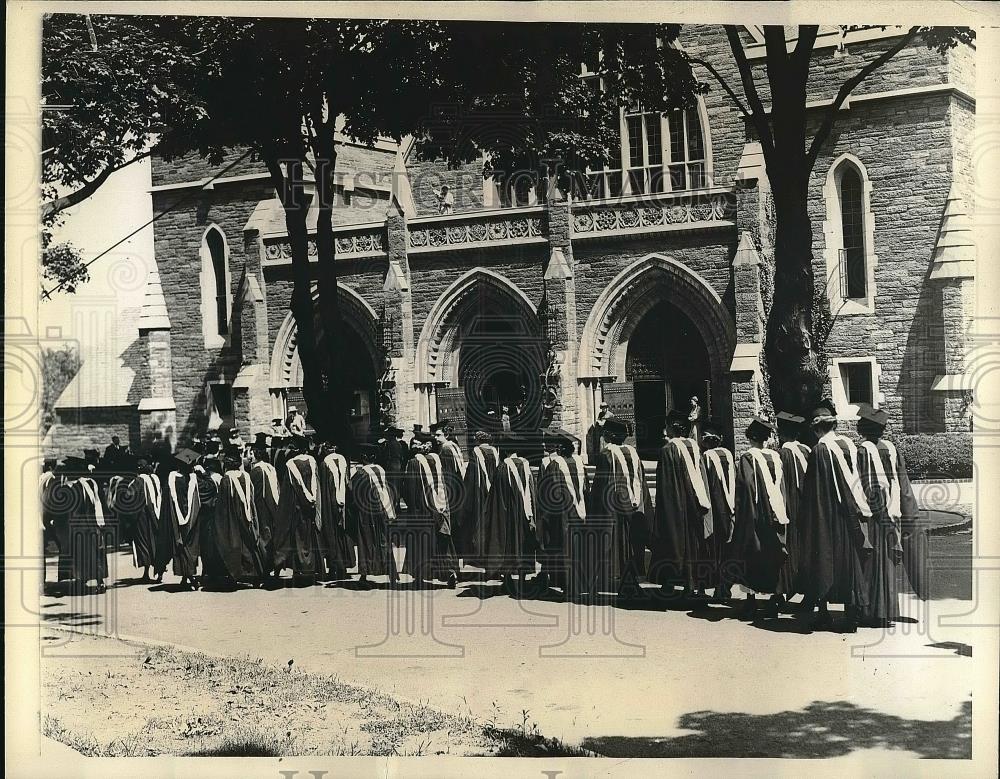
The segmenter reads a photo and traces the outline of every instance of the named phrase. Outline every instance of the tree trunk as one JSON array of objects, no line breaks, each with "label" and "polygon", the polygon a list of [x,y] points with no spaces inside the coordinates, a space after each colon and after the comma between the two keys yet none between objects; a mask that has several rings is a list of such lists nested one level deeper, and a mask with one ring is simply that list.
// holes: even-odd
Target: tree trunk
[{"label": "tree trunk", "polygon": [[318,359],[316,330],[312,300],[308,248],[308,233],[306,219],[309,204],[304,192],[301,160],[286,162],[286,173],[282,175],[276,157],[265,160],[282,203],[292,259],[293,290],[290,307],[297,330],[296,343],[303,374],[303,393],[308,409],[308,421],[322,437],[329,433],[329,403],[324,390],[321,366]]},{"label": "tree trunk", "polygon": [[336,260],[336,251],[332,221],[334,202],[334,183],[337,158],[332,120],[318,128],[314,144],[315,170],[318,201],[317,227],[316,232],[318,268],[318,300],[323,336],[322,346],[328,365],[328,383],[330,436],[341,447],[352,448],[353,432],[350,425],[349,416],[352,403],[351,389],[344,380],[344,326],[340,308]]},{"label": "tree trunk", "polygon": [[824,383],[812,334],[814,287],[812,244],[812,226],[808,211],[806,177],[796,177],[802,182],[788,181],[792,176],[787,174],[770,177],[775,199],[775,266],[773,299],[766,330],[765,349],[771,397],[775,410],[806,414],[813,409],[822,396]]}]

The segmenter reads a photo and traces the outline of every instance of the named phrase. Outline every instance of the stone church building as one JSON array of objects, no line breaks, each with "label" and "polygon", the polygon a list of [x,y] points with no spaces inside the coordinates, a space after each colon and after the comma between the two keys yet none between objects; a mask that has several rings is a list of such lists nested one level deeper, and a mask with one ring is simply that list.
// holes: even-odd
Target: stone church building
[{"label": "stone church building", "polygon": [[[346,325],[344,379],[353,390],[352,423],[359,437],[393,420],[406,429],[447,415],[467,430],[497,427],[505,406],[515,429],[557,425],[584,436],[603,402],[635,423],[638,448],[650,458],[661,443],[664,416],[673,406],[688,410],[692,396],[739,448],[749,416],[769,409],[760,359],[769,300],[774,216],[759,145],[748,140],[747,124],[717,84],[692,109],[663,115],[622,108],[620,153],[606,170],[588,171],[584,185],[545,202],[535,181],[521,180],[504,189],[482,177],[480,163],[452,170],[406,141],[362,148],[345,139],[338,160],[335,225],[340,305]],[[831,395],[843,420],[850,420],[861,401],[885,408],[897,432],[969,431],[970,395],[965,369],[975,270],[971,217],[973,203],[974,49],[963,45],[942,56],[918,42],[901,52],[848,99],[812,174],[809,199],[817,284],[825,286],[835,316],[825,344]],[[58,451],[105,443],[114,431],[137,447],[160,441],[180,445],[202,430],[230,423],[250,435],[303,401],[294,322],[290,313],[291,261],[281,208],[264,168],[247,160],[206,184],[217,170],[194,157],[153,163],[153,209],[156,264],[139,310],[126,320],[132,336],[117,355],[84,367],[57,404],[57,420],[45,448]],[[897,41],[898,30],[820,31],[809,86],[808,115],[817,122],[845,78]],[[680,46],[713,64],[730,84],[740,83],[722,27],[684,26]],[[742,35],[762,88],[764,47],[759,29],[747,26]]]}]

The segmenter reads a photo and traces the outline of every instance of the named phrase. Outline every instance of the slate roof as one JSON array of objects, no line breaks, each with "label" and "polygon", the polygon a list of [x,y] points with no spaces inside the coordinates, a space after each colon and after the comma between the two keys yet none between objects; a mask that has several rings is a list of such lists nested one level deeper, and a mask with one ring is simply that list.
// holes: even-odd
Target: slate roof
[{"label": "slate roof", "polygon": [[79,371],[62,393],[55,404],[55,410],[100,407],[118,407],[135,405],[137,401],[133,392],[136,380],[136,372],[133,366],[138,362],[132,352],[138,347],[138,324],[142,309],[135,307],[120,310],[116,331],[91,354],[85,357]]}]

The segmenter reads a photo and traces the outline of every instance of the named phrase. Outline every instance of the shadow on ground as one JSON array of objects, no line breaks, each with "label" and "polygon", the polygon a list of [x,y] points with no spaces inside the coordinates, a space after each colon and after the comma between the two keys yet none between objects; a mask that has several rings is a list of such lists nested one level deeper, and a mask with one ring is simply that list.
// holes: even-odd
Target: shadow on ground
[{"label": "shadow on ground", "polygon": [[970,700],[963,703],[961,712],[951,720],[935,721],[911,720],[862,708],[847,702],[813,702],[800,711],[788,711],[765,715],[703,711],[685,714],[678,721],[679,728],[696,732],[682,736],[658,738],[611,736],[585,739],[580,746],[602,755],[612,757],[742,757],[827,758],[847,755],[853,751],[875,748],[910,751],[924,758],[971,759],[972,705]]}]

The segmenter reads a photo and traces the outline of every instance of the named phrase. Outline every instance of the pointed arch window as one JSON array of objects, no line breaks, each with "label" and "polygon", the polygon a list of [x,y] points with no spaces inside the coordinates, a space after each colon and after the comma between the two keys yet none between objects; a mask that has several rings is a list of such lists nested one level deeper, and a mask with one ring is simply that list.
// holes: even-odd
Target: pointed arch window
[{"label": "pointed arch window", "polygon": [[836,160],[829,170],[824,192],[826,219],[824,223],[825,251],[828,279],[827,290],[834,316],[873,313],[874,307],[876,254],[874,240],[875,219],[871,207],[871,184],[864,166],[854,155],[845,154]]},{"label": "pointed arch window", "polygon": [[228,246],[224,234],[217,226],[212,225],[204,234],[200,251],[201,257],[201,305],[203,332],[205,346],[209,348],[217,348],[223,345],[229,336],[229,325],[232,303],[230,293],[231,281]]}]

